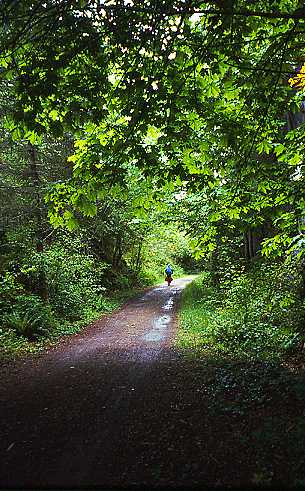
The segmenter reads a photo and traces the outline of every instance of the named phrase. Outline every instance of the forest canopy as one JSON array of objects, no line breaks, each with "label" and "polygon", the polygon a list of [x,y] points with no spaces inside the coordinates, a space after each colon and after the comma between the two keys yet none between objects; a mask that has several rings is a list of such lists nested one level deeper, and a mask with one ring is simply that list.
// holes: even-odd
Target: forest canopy
[{"label": "forest canopy", "polygon": [[54,225],[74,226],[75,210],[92,217],[96,212],[96,200],[107,193],[123,192],[130,168],[138,168],[141,173],[154,181],[155,192],[165,184],[188,190],[199,190],[206,207],[205,230],[200,231],[202,242],[212,244],[219,222],[244,228],[261,225],[267,221],[276,225],[277,233],[266,242],[266,253],[290,245],[291,233],[295,234],[294,245],[300,246],[298,226],[302,221],[303,200],[302,171],[302,149],[303,131],[296,122],[302,101],[302,93],[293,91],[287,82],[302,65],[304,37],[304,9],[301,1],[285,0],[280,2],[264,1],[167,2],[163,1],[97,1],[3,2],[1,13],[4,28],[1,37],[1,77],[15,102],[6,117],[6,126],[14,138],[39,144],[42,135],[49,134],[57,138],[69,133],[73,150],[68,158],[72,169],[70,180],[55,184],[48,195],[51,219]]}]

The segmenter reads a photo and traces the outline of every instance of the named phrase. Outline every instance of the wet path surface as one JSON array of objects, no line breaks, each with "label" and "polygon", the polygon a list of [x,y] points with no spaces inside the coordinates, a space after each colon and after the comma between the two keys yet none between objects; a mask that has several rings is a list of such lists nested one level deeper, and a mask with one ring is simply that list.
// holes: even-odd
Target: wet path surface
[{"label": "wet path surface", "polygon": [[[2,466],[0,485],[19,487],[33,486],[74,487],[84,485],[113,485],[130,484],[131,469],[141,464],[143,470],[147,469],[143,463],[143,448],[147,449],[144,436],[149,434],[149,420],[145,430],[145,411],[150,405],[152,392],[156,390],[155,370],[163,358],[170,359],[174,356],[170,348],[176,328],[176,309],[181,290],[191,279],[175,280],[171,287],[161,286],[153,289],[132,300],[112,315],[97,322],[82,333],[71,338],[60,347],[30,362],[23,363],[4,375],[1,384],[1,459]],[[134,476],[135,481],[144,482],[143,478]]]}]

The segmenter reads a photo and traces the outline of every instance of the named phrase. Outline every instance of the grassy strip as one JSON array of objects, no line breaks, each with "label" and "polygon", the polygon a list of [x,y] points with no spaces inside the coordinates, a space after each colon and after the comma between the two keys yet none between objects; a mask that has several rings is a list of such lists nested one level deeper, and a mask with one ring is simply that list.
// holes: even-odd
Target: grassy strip
[{"label": "grassy strip", "polygon": [[191,349],[194,351],[204,351],[213,349],[213,330],[217,316],[217,306],[220,301],[219,295],[212,288],[205,285],[205,275],[202,274],[184,288],[182,296],[181,307],[179,317],[180,328],[176,340],[177,347],[181,349]]}]

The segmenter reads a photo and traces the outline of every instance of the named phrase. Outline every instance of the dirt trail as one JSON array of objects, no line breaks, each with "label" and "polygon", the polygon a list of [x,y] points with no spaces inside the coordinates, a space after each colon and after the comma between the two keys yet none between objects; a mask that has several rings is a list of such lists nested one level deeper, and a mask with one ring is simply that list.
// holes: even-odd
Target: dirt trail
[{"label": "dirt trail", "polygon": [[300,482],[304,487],[304,403],[305,399],[304,382],[290,367],[276,366],[264,362],[250,363],[216,359],[208,355],[200,357],[173,348],[173,340],[177,327],[176,314],[180,292],[190,279],[175,280],[171,287],[161,286],[142,294],[111,315],[105,317],[76,336],[70,337],[57,348],[37,358],[15,364],[2,373],[0,388],[1,401],[0,488],[58,488],[142,486],[226,486],[273,485],[278,488]]},{"label": "dirt trail", "polygon": [[153,289],[132,300],[112,315],[104,318],[69,340],[58,348],[37,359],[14,366],[10,373],[3,374],[1,386],[1,427],[2,468],[0,486],[44,486],[115,485],[126,481],[129,472],[129,467],[135,465],[143,453],[134,437],[139,418],[145,420],[144,405],[150,399],[150,390],[159,390],[151,385],[152,372],[163,356],[168,356],[176,325],[176,306],[181,290],[191,279],[186,278],[174,281],[171,287],[161,286]]}]

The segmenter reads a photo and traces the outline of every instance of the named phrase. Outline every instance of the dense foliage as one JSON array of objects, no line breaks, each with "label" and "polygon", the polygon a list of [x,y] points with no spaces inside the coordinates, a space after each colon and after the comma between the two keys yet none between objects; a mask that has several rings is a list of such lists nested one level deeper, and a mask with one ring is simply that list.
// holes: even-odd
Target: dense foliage
[{"label": "dense foliage", "polygon": [[86,3],[82,2],[17,2],[13,9],[10,2],[4,2],[5,35],[2,40],[3,50],[2,61],[3,75],[13,85],[17,100],[12,117],[6,120],[12,133],[34,142],[46,131],[58,136],[67,130],[73,132],[74,154],[69,158],[73,165],[73,175],[69,182],[56,184],[51,194],[51,219],[55,225],[65,222],[73,228],[75,209],[90,217],[96,213],[96,199],[108,192],[116,192],[116,184],[124,185],[129,166],[140,168],[145,174],[157,177],[158,183],[187,181],[183,186],[203,190],[204,204],[208,205],[206,225],[201,238],[202,244],[213,243],[220,220],[244,229],[269,221],[276,229],[266,250],[289,245],[292,234],[295,238],[294,246],[300,246],[298,226],[302,218],[303,194],[301,174],[303,129],[285,123],[289,113],[299,107],[302,96],[294,95],[287,82],[301,59],[300,47],[304,41],[302,1],[286,0],[279,2],[256,1],[251,9],[248,2],[195,2],[184,0],[169,4],[163,1]]}]

